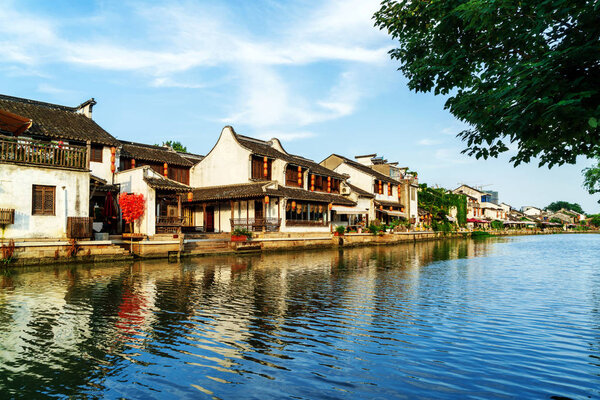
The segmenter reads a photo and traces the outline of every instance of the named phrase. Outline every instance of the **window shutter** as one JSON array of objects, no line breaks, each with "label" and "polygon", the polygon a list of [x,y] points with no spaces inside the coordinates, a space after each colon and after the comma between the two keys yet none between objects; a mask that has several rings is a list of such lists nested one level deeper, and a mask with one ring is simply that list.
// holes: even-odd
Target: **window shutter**
[{"label": "window shutter", "polygon": [[42,212],[43,206],[43,191],[41,187],[35,186],[33,188],[32,213],[33,214],[39,214]]}]

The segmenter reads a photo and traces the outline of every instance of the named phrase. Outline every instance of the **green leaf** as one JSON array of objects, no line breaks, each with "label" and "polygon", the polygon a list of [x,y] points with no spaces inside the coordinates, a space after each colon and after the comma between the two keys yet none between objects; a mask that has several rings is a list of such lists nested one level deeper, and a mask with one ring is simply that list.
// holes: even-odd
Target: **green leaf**
[{"label": "green leaf", "polygon": [[598,124],[598,122],[596,118],[592,117],[588,120],[588,124],[593,128],[597,128]]}]

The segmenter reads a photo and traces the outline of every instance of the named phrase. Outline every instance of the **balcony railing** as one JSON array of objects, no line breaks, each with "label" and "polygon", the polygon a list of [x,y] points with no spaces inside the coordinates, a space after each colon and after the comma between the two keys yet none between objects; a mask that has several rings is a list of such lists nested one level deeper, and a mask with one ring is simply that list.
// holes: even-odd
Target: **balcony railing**
[{"label": "balcony railing", "polygon": [[289,219],[287,220],[286,221],[286,226],[298,226],[317,227],[326,226],[329,224],[321,220],[293,220]]},{"label": "balcony railing", "polygon": [[158,216],[156,219],[156,233],[178,233],[183,225],[184,217],[175,217]]},{"label": "balcony railing", "polygon": [[249,231],[260,232],[264,230],[271,232],[279,231],[279,229],[281,222],[280,218],[236,218],[230,219],[231,225],[231,230],[238,229],[245,229]]},{"label": "balcony railing", "polygon": [[59,167],[78,169],[87,169],[87,147],[81,146],[35,141],[29,139],[0,136],[0,162],[9,162]]}]

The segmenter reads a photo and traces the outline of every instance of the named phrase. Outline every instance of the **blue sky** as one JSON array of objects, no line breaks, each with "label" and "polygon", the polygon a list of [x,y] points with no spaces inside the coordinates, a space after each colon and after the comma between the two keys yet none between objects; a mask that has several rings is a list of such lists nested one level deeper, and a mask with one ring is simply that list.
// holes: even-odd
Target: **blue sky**
[{"label": "blue sky", "polygon": [[235,1],[60,1],[0,1],[0,93],[74,106],[93,96],[98,103],[94,110],[94,119],[117,138],[156,144],[165,140],[180,140],[190,151],[203,154],[210,150],[224,125],[232,124],[238,133],[261,138],[279,137],[288,151],[320,161],[333,152],[349,156],[375,152],[419,172],[420,181],[453,189],[461,182],[500,191],[500,199],[518,207],[522,205],[545,206],[556,199],[578,202],[589,212],[600,212],[597,196],[591,196],[581,188],[581,169],[592,164],[583,157],[577,164],[549,169],[532,164],[513,168],[508,162],[510,154],[495,160],[478,160],[459,154],[464,145],[455,136],[464,126],[443,109],[445,98],[410,92],[396,62],[386,54],[394,42],[372,26],[371,16],[378,6],[378,1],[361,0]]}]

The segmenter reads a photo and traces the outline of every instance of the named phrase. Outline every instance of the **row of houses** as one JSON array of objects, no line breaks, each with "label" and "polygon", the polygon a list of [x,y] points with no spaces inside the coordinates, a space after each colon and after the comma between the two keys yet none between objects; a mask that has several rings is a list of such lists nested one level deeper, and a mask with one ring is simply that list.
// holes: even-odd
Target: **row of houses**
[{"label": "row of houses", "polygon": [[211,150],[205,155],[180,152],[168,147],[119,140],[92,120],[92,111],[96,103],[93,98],[74,108],[4,95],[0,95],[0,224],[2,238],[31,239],[77,237],[79,232],[88,230],[116,234],[128,232],[132,227],[122,222],[117,199],[121,193],[143,194],[145,201],[145,212],[133,229],[150,237],[169,233],[230,232],[237,228],[265,232],[330,232],[335,225],[347,225],[358,230],[375,220],[387,223],[401,218],[414,226],[419,224],[417,176],[373,153],[352,158],[333,154],[320,163],[286,151],[277,138],[266,141],[241,135],[230,126],[224,127]]},{"label": "row of houses", "polygon": [[489,225],[494,221],[501,221],[505,226],[522,227],[527,227],[546,226],[550,227],[567,226],[575,226],[586,219],[586,215],[570,210],[562,209],[555,212],[550,211],[531,206],[525,206],[518,210],[508,204],[503,202],[498,204],[498,192],[490,193],[464,184],[453,190],[453,193],[466,195],[467,203],[467,224],[472,227]]}]

